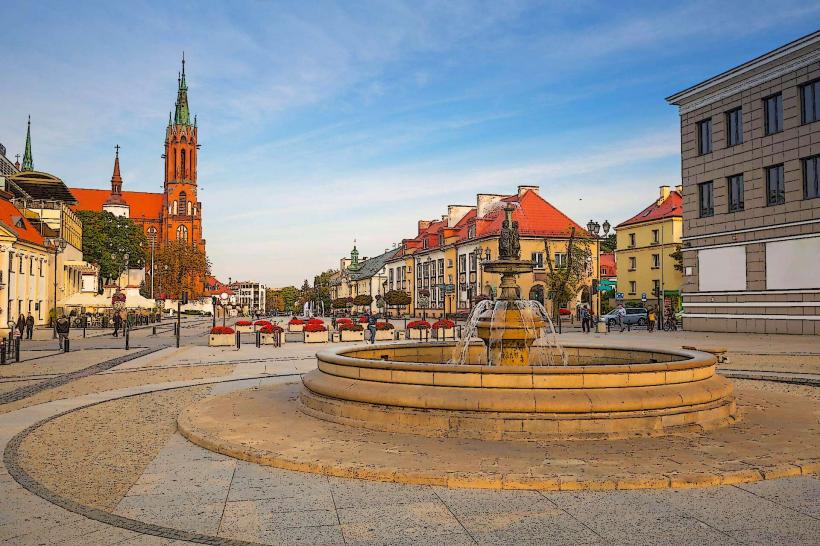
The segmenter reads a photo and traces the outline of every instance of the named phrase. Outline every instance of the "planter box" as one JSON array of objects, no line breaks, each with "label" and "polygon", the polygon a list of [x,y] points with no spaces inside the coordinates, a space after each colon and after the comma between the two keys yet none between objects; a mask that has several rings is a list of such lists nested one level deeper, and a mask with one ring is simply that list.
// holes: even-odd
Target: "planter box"
[{"label": "planter box", "polygon": [[419,341],[427,339],[430,337],[430,333],[429,329],[421,329],[410,328],[408,331],[409,339],[414,340],[419,340]]},{"label": "planter box", "polygon": [[209,334],[209,347],[231,346],[235,346],[235,334]]},{"label": "planter box", "polygon": [[344,330],[340,332],[342,342],[364,342],[364,330],[360,331],[348,331]]},{"label": "planter box", "polygon": [[394,334],[395,330],[377,330],[375,333],[375,341],[392,341],[394,338]]},{"label": "planter box", "polygon": [[251,325],[243,326],[245,325],[241,326],[235,326],[235,331],[241,333],[253,333],[255,328]]},{"label": "planter box", "polygon": [[[261,345],[274,345],[274,334],[269,334],[261,333],[260,335]],[[280,343],[283,344],[285,343],[285,336],[283,331],[280,335]]]},{"label": "planter box", "polygon": [[303,332],[304,328],[304,325],[296,325],[288,324],[288,332]]},{"label": "planter box", "polygon": [[304,343],[328,343],[328,331],[321,331],[319,332],[304,332]]},{"label": "planter box", "polygon": [[436,336],[437,340],[454,339],[455,333],[455,328],[440,328],[436,330]]}]

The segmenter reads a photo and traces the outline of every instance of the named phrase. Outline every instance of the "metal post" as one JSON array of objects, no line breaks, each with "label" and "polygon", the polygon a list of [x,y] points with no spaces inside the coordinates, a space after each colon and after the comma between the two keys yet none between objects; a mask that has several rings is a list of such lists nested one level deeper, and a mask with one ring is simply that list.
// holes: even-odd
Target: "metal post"
[{"label": "metal post", "polygon": [[53,285],[54,297],[54,317],[52,327],[53,325],[53,335],[52,340],[57,338],[56,324],[57,316],[57,256],[58,254],[55,246],[55,251],[54,255],[55,259],[54,268],[54,281]]},{"label": "metal post", "polygon": [[0,365],[4,365],[7,363],[6,360],[7,355],[6,354],[6,343],[3,339],[1,343],[0,341]]},{"label": "metal post", "polygon": [[125,350],[129,350],[130,346],[130,330],[126,325],[125,338]]},{"label": "metal post", "polygon": [[156,334],[156,326],[152,326],[152,335],[155,336]]},{"label": "metal post", "polygon": [[236,346],[238,350],[241,346],[241,333],[237,331],[235,335],[236,335]]},{"label": "metal post", "polygon": [[261,332],[258,331],[254,334],[256,334],[256,347],[259,348],[261,347]]},{"label": "metal post", "polygon": [[181,313],[181,299],[178,299],[177,315],[176,330],[176,347],[178,348],[180,347]]},{"label": "metal post", "polygon": [[64,352],[66,352],[66,353],[70,351],[70,342],[68,337],[66,337],[64,341]]},{"label": "metal post", "polygon": [[16,362],[20,362],[20,340],[21,339],[17,338],[15,344],[15,358]]},{"label": "metal post", "polygon": [[151,299],[154,299],[154,256],[155,240],[155,236],[153,236],[151,242],[151,273],[150,271],[151,279],[151,292],[150,290]]}]

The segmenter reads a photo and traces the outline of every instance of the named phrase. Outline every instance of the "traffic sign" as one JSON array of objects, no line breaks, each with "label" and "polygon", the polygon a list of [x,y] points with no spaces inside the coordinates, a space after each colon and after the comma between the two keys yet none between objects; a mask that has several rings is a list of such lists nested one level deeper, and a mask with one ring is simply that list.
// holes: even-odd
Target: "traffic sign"
[{"label": "traffic sign", "polygon": [[624,293],[620,292],[617,292],[616,295],[616,300],[623,300],[624,298]]},{"label": "traffic sign", "polygon": [[642,293],[641,298],[642,302],[646,302],[647,300],[647,295],[644,291],[644,293]]}]

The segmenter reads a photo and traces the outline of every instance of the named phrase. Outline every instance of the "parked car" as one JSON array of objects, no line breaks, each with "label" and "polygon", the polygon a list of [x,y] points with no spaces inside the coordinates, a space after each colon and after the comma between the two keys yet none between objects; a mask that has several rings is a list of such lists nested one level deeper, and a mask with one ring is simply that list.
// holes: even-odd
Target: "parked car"
[{"label": "parked car", "polygon": [[[644,308],[625,308],[626,312],[626,316],[624,318],[624,325],[638,325],[643,326],[647,324],[648,320],[648,311]],[[603,319],[611,326],[617,324],[617,310],[614,310],[602,316]]]}]

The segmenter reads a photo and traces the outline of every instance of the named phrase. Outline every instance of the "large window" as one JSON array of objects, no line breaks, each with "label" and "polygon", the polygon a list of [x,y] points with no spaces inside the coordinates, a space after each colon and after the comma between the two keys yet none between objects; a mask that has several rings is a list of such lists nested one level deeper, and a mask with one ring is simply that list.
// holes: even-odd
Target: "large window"
[{"label": "large window", "polygon": [[566,253],[556,252],[555,255],[555,260],[554,260],[556,269],[557,268],[562,268],[566,267],[566,261],[567,257]]},{"label": "large window", "polygon": [[779,93],[764,99],[765,131],[766,136],[783,131],[783,115],[782,94]]},{"label": "large window", "polygon": [[660,254],[653,254],[652,257],[652,267],[656,269],[660,267]]},{"label": "large window", "polygon": [[744,194],[743,175],[739,174],[728,178],[729,208],[729,212],[736,212],[744,210]]},{"label": "large window", "polygon": [[636,281],[629,281],[629,294],[632,295],[636,294]]},{"label": "large window", "polygon": [[637,262],[636,257],[632,256],[634,257],[629,257],[629,271],[635,271],[636,269],[636,264]]},{"label": "large window", "polygon": [[784,167],[782,164],[769,167],[766,170],[767,205],[771,206],[785,203],[784,176]]},{"label": "large window", "polygon": [[803,123],[810,123],[820,119],[820,80],[818,80],[801,86],[801,95],[802,117]]},{"label": "large window", "polygon": [[713,182],[705,182],[698,185],[699,199],[699,217],[706,217],[713,216],[714,212],[713,193]]},{"label": "large window", "polygon": [[804,191],[804,197],[807,199],[820,197],[820,155],[819,155],[803,159]]},{"label": "large window", "polygon": [[738,107],[726,113],[727,146],[734,146],[743,142],[742,108]]},{"label": "large window", "polygon": [[532,252],[531,256],[533,264],[534,264],[534,268],[539,269],[544,269],[544,256],[543,252]]},{"label": "large window", "polygon": [[702,121],[698,123],[698,150],[700,155],[708,154],[712,152],[712,122],[711,118]]},{"label": "large window", "polygon": [[659,229],[655,229],[653,230],[652,231],[652,243],[657,245],[660,241],[659,235],[660,231]]},{"label": "large window", "polygon": [[629,236],[629,246],[631,247],[635,247],[636,245],[636,234],[634,233],[630,233]]},{"label": "large window", "polygon": [[177,238],[178,240],[187,242],[188,238],[188,230],[186,226],[180,225],[177,230]]}]

